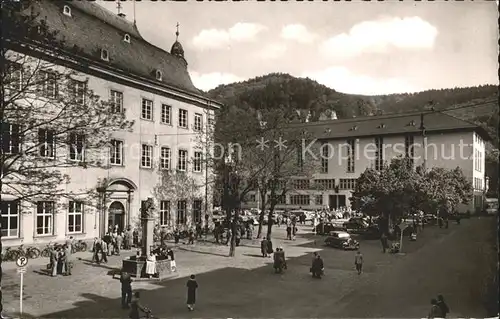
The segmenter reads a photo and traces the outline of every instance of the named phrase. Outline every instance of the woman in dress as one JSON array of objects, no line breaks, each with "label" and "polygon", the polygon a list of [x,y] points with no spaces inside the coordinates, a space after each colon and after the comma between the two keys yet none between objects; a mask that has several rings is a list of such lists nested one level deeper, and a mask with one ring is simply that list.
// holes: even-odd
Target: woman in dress
[{"label": "woman in dress", "polygon": [[156,274],[156,257],[153,252],[151,252],[146,261],[146,275],[150,278],[154,275]]}]

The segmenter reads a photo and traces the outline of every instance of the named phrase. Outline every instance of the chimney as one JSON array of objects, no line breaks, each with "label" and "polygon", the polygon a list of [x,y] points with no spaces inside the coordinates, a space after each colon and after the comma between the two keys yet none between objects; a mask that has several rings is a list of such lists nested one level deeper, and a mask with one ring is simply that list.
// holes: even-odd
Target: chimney
[{"label": "chimney", "polygon": [[125,18],[127,16],[123,13],[118,13],[118,16],[122,18]]}]

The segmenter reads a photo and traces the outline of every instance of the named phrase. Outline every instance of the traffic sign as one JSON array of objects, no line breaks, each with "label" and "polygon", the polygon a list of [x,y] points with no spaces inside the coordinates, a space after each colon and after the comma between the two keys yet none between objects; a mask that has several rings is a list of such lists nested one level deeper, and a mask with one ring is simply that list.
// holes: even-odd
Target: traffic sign
[{"label": "traffic sign", "polygon": [[17,269],[17,273],[22,274],[26,273],[26,269],[27,271],[26,267],[20,267]]},{"label": "traffic sign", "polygon": [[24,256],[19,256],[21,257],[18,257],[16,261],[16,265],[19,267],[25,267],[28,263],[28,258]]}]

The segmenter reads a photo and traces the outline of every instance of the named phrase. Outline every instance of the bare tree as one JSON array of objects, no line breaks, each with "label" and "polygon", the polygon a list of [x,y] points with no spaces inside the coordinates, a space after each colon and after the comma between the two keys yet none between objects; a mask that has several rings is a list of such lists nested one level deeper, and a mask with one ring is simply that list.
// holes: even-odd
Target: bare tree
[{"label": "bare tree", "polygon": [[[0,160],[1,164],[0,197],[16,198],[16,203],[47,199],[59,204],[62,197],[73,199],[93,205],[95,192],[87,189],[73,190],[66,187],[70,182],[69,169],[73,167],[90,168],[105,168],[110,134],[115,131],[130,129],[134,123],[126,121],[123,112],[114,108],[114,104],[100,99],[88,86],[88,79],[83,77],[73,70],[62,66],[60,61],[66,58],[75,56],[79,48],[67,49],[57,33],[49,30],[43,20],[30,10],[30,2],[2,2],[2,31],[0,92],[1,96],[0,115]],[[3,227],[0,234],[5,235]]]}]

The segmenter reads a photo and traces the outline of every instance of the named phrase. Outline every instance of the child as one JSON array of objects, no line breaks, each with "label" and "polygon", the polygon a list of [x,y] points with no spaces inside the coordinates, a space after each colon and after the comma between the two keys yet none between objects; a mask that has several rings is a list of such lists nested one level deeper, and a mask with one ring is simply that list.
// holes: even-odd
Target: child
[{"label": "child", "polygon": [[198,285],[194,275],[191,275],[190,278],[187,283],[188,292],[187,301],[187,306],[190,311],[193,311],[194,309],[195,304],[196,300],[196,290],[198,287]]}]

